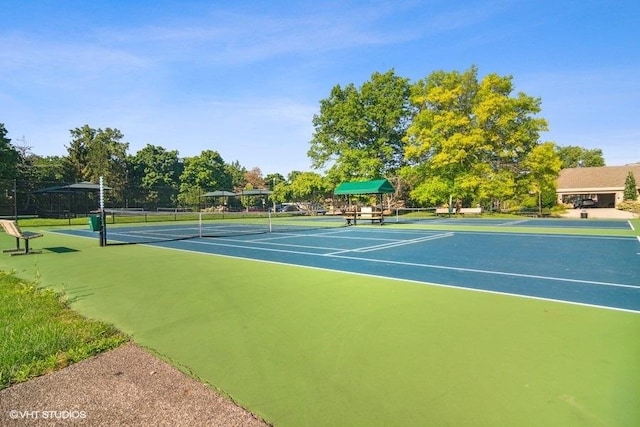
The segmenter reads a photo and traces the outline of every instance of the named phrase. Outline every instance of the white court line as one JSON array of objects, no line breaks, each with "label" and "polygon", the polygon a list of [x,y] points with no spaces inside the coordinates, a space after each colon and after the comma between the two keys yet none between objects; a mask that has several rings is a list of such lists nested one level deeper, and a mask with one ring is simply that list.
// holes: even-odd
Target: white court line
[{"label": "white court line", "polygon": [[518,273],[513,273],[490,270],[474,269],[470,268],[445,266],[429,264],[416,263],[399,261],[374,259],[349,256],[336,255],[335,257],[363,261],[416,267],[447,270],[467,272],[491,275],[539,279],[542,280],[557,281],[584,284],[588,284],[635,289],[640,289],[640,285],[632,285],[595,281],[573,279],[548,276],[534,275]]},{"label": "white court line", "polygon": [[453,233],[445,233],[443,234],[439,234],[431,235],[414,239],[402,240],[393,240],[390,242],[382,244],[352,249],[345,249],[325,254],[325,256],[330,256],[344,253],[357,252],[361,253],[401,246],[413,244],[436,239],[453,236]]},{"label": "white court line", "polygon": [[629,221],[631,220],[627,221],[632,231],[635,231],[635,229],[631,221]]},{"label": "white court line", "polygon": [[[331,251],[337,251],[339,248],[331,247],[319,246],[307,245],[303,245],[287,243],[282,243],[272,242],[267,239],[253,239],[248,241],[244,240],[237,239],[224,237],[216,238],[215,237],[215,241],[235,242],[236,243],[244,244],[257,242],[258,244],[274,246],[280,246],[296,248],[316,249],[320,250]],[[242,245],[227,245],[225,246],[238,247],[247,247]],[[205,242],[198,242],[194,241],[194,243],[207,243]],[[257,249],[257,247],[253,247],[251,248]],[[263,249],[269,250],[267,247]]]},{"label": "white court line", "polygon": [[[585,284],[614,287],[636,289],[640,289],[640,285],[631,285],[615,283],[585,280],[526,274],[467,268],[463,267],[456,267],[389,260],[364,258],[360,257],[342,255],[338,252],[327,254],[319,254],[300,251],[295,251],[267,248],[257,248],[253,246],[238,245],[215,243],[216,242],[193,241],[192,243],[198,244],[248,249],[262,251],[286,253],[325,257],[329,256],[344,259],[349,259],[368,262],[408,266],[431,269],[435,269],[456,271],[491,275],[512,277],[537,279],[541,280]],[[353,251],[343,251],[347,253]]]},{"label": "white court line", "polygon": [[517,221],[512,221],[504,223],[498,224],[495,226],[511,226],[523,223],[529,222],[529,220],[515,220]]},{"label": "white court line", "polygon": [[522,233],[500,232],[491,232],[469,231],[456,231],[456,234],[486,235],[497,235],[509,237],[509,236],[530,238],[533,237],[563,239],[577,239],[600,240],[627,240],[634,237],[632,236],[618,236],[596,235],[561,234],[563,233],[556,234],[538,233]]},{"label": "white court line", "polygon": [[[397,241],[399,240],[377,238],[379,239],[369,238],[365,240],[387,241],[387,243],[362,248],[350,249],[342,249],[334,247],[295,244],[289,243],[281,243],[273,242],[273,240],[295,237],[314,237],[318,234],[303,235],[299,234],[289,234],[283,237],[260,239],[252,239],[249,241],[226,237],[215,238],[216,242],[221,241],[239,243],[242,245],[229,245],[233,247],[246,247],[245,244],[257,242],[259,244],[274,246],[280,246],[303,249],[312,249],[330,251],[327,255],[349,252],[367,252],[380,249],[384,249],[388,247],[393,247],[441,238],[453,236],[453,233],[432,235],[416,239]],[[331,237],[331,238],[363,240],[355,237]]]},{"label": "white court line", "polygon": [[336,236],[331,233],[322,234],[316,233],[304,233],[306,234],[298,233],[288,233],[278,232],[276,233],[270,233],[268,237],[253,239],[250,241],[263,241],[276,240],[287,239],[292,237],[327,238],[335,239],[352,240],[356,240],[363,241],[361,240],[380,241],[397,241],[391,238],[371,237],[341,236]]},{"label": "white court line", "polygon": [[[325,271],[336,273],[349,274],[412,283],[484,293],[511,296],[519,298],[556,302],[565,304],[632,313],[640,313],[640,311],[604,305],[584,303],[568,300],[534,296],[516,293],[483,289],[410,279],[342,270],[324,267],[318,267],[288,262],[259,259],[245,256],[232,255],[204,252],[195,250],[151,245],[156,248],[185,252],[208,256],[216,256],[262,263],[281,265]],[[456,270],[517,277],[538,278],[543,280],[560,281],[628,288],[638,288],[638,286],[601,282],[595,282],[539,276],[480,270],[412,263],[407,263],[342,256],[335,256],[339,258],[347,258],[360,259],[365,261],[396,264],[404,264],[427,268]],[[262,248],[257,248],[253,246],[248,246],[228,244],[217,244],[205,241],[194,240],[190,243],[231,247],[239,247],[254,250],[298,254],[309,256],[327,256],[323,254],[315,254],[307,252]],[[47,230],[49,233],[69,235],[63,232]],[[92,236],[74,236],[82,238],[95,238]]]},{"label": "white court line", "polygon": [[[274,252],[291,254],[295,254],[313,256],[324,256],[324,254],[318,254],[310,252],[299,251],[293,250],[287,250],[271,248],[266,248],[253,246],[249,246],[241,244],[228,244],[197,240],[190,241],[190,243],[196,244],[227,247],[235,248],[248,249],[258,251]],[[244,257],[244,259],[250,259],[255,260],[254,258]],[[281,246],[292,246],[290,245],[283,245]],[[246,243],[245,241],[241,241],[242,243]],[[237,258],[243,258],[242,256]],[[293,265],[298,265],[296,264],[290,264]],[[213,255],[218,255],[214,253]]]},{"label": "white court line", "polygon": [[358,252],[362,253],[402,246],[423,242],[433,240],[449,237],[451,237],[455,234],[451,233],[446,233],[442,234],[437,234],[414,239],[405,240],[392,242],[390,243],[356,249],[352,252]]},{"label": "white court line", "polygon": [[[635,313],[640,313],[640,311],[636,310],[603,305],[584,303],[568,300],[550,298],[500,291],[468,287],[459,285],[454,285],[387,276],[377,275],[366,273],[332,269],[331,268],[311,266],[302,264],[295,264],[288,262],[266,260],[234,255],[220,254],[196,251],[188,249],[168,248],[160,246],[161,249],[165,249],[211,256],[218,256],[255,262],[296,267],[330,272],[376,278],[423,285],[427,285],[455,289],[474,292],[511,296],[519,298],[556,302],[564,304],[575,305],[617,311]],[[324,256],[320,255],[301,252],[301,254],[307,255]],[[251,249],[257,249],[254,247],[247,247]],[[229,246],[235,247],[234,245],[222,245]],[[291,251],[291,253],[299,253],[297,252]],[[288,251],[278,251],[281,252],[290,252]]]}]

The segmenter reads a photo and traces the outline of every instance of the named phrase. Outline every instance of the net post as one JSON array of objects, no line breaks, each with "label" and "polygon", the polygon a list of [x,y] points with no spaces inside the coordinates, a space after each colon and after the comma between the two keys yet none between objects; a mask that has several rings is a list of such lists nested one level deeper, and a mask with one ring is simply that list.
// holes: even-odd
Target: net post
[{"label": "net post", "polygon": [[99,176],[99,204],[100,226],[99,232],[100,244],[101,247],[107,245],[106,224],[106,213],[104,207],[104,193],[103,176]]},{"label": "net post", "polygon": [[201,238],[203,237],[202,228],[202,212],[199,212],[198,215],[198,230],[199,234],[198,237]]}]

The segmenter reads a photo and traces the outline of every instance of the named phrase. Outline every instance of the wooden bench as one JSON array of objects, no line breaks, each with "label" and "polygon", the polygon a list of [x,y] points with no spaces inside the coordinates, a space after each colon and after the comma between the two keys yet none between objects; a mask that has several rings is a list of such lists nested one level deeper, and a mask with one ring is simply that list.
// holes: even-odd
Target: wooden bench
[{"label": "wooden bench", "polygon": [[[3,250],[6,253],[11,253],[11,255],[22,255],[29,254],[40,253],[43,251],[34,251],[29,249],[29,240],[44,236],[40,233],[22,231],[14,220],[0,220],[0,223],[5,232],[9,235],[16,238],[16,248]],[[20,242],[21,238],[25,243],[24,250],[20,246]]]},{"label": "wooden bench", "polygon": [[457,213],[455,207],[450,213],[449,208],[436,208],[436,215],[443,215],[456,214],[456,213],[464,215],[465,214],[477,215],[481,215],[482,214],[482,210],[479,206],[475,208],[460,208],[458,212]]},{"label": "wooden bench", "polygon": [[360,214],[360,219],[370,220],[372,224],[375,222],[379,222],[381,226],[384,221],[384,217],[382,211],[376,210],[372,207],[362,207]]},{"label": "wooden bench", "polygon": [[370,220],[372,224],[378,222],[381,226],[384,222],[384,215],[382,211],[375,210],[371,207],[363,207],[358,211],[346,211],[343,213],[343,217],[346,221],[348,225],[357,225],[357,220]]}]

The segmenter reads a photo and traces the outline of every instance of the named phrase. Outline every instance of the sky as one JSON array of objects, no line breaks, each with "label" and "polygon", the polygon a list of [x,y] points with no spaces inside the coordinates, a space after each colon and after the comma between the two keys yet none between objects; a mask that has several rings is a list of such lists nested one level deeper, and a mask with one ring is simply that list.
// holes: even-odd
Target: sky
[{"label": "sky", "polygon": [[0,0],[0,117],[14,145],[29,146],[32,153],[43,156],[66,155],[72,129],[87,125],[96,129],[115,128],[121,131],[132,155],[149,144],[177,151],[181,157],[196,156],[204,150],[217,150],[227,164],[236,161],[248,169],[259,167],[264,174],[312,170],[307,154],[314,129],[312,119],[335,85],[362,84],[375,72],[393,71],[415,83],[435,71],[463,71],[477,65],[480,78],[491,73],[512,77],[516,91],[542,99],[541,117],[547,120],[550,130],[541,134],[542,142],[602,149],[607,166],[640,162],[640,4],[637,0],[527,0],[291,1],[35,0]]}]

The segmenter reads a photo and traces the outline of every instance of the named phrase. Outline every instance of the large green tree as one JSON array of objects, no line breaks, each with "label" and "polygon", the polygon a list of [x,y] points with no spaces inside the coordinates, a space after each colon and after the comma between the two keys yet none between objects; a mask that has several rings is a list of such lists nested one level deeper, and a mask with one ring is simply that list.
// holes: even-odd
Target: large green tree
[{"label": "large green tree", "polygon": [[453,72],[438,71],[412,85],[411,100],[417,111],[405,138],[405,158],[409,165],[403,170],[403,176],[412,187],[411,198],[423,204],[438,204],[447,202],[451,196],[469,203],[494,203],[514,197],[518,188],[516,183],[524,171],[523,161],[538,144],[539,133],[547,129],[546,120],[534,116],[540,112],[540,99],[531,97],[523,93],[512,94],[514,88],[512,77],[490,74],[479,80],[477,67],[472,67],[464,72]]},{"label": "large green tree", "polygon": [[239,192],[243,190],[247,184],[245,179],[247,171],[247,169],[243,166],[236,160],[226,165],[225,169],[227,173],[231,180],[230,186],[226,188],[220,188],[226,190],[231,190],[237,192]]},{"label": "large green tree", "polygon": [[184,170],[180,177],[180,188],[179,201],[186,206],[200,206],[201,202],[200,198],[203,193],[211,191],[231,188],[232,180],[224,161],[217,151],[209,150],[204,150],[199,156],[189,157],[184,159]]},{"label": "large green tree", "polygon": [[597,148],[593,149],[587,149],[582,147],[569,145],[571,146],[556,146],[556,151],[562,163],[562,169],[580,167],[598,167],[605,166],[605,162],[602,150]]},{"label": "large green tree", "polygon": [[45,187],[56,186],[63,182],[69,182],[74,173],[69,169],[69,165],[64,157],[58,156],[41,157],[31,153],[29,147],[24,146],[18,149],[21,158],[18,176],[18,190],[19,210],[26,212],[33,212],[33,208],[43,199],[36,197],[33,192],[41,189]]},{"label": "large green tree", "polygon": [[320,113],[314,116],[313,123],[315,129],[308,154],[314,168],[328,168],[327,174],[335,182],[363,178],[367,179],[393,175],[403,163],[402,140],[410,119],[409,88],[408,79],[397,76],[392,69],[385,73],[374,73],[368,81],[358,88],[353,84],[349,84],[344,87],[336,84],[331,91],[330,96],[320,101]]},{"label": "large green tree", "polygon": [[108,128],[104,129],[94,129],[85,124],[83,127],[70,130],[72,140],[67,148],[68,152],[67,157],[71,167],[75,172],[75,179],[97,183],[101,175],[105,182],[113,190],[108,193],[111,198],[115,198],[118,202],[122,201],[127,179],[127,171],[126,173],[128,143],[122,141],[124,135],[117,129]]},{"label": "large green tree", "polygon": [[129,165],[128,169],[129,177],[128,185],[129,189],[128,193],[133,199],[133,203],[137,205],[141,204],[146,207],[175,206],[177,195],[179,188],[179,178],[182,172],[183,165],[176,150],[167,150],[162,147],[148,144],[128,159]]},{"label": "large green tree", "polygon": [[37,182],[42,183],[47,183],[47,185],[56,185],[61,182],[68,182],[72,181],[73,171],[69,169],[69,164],[66,158],[61,156],[49,156],[43,157],[34,154],[27,156],[27,161],[30,166],[32,179]]}]

